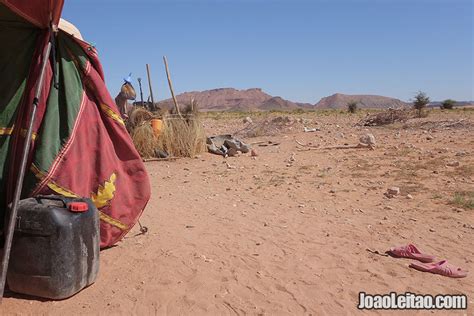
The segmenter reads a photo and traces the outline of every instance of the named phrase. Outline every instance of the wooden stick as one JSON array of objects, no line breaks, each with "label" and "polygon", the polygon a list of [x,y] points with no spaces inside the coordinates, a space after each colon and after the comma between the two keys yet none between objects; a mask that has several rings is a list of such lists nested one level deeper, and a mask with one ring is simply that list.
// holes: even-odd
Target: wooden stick
[{"label": "wooden stick", "polygon": [[305,148],[299,149],[297,150],[300,151],[319,150],[323,150],[342,149],[369,149],[374,150],[374,148],[368,145],[365,145],[361,143],[360,143],[356,145],[341,146],[337,146],[321,147],[317,147],[305,146]]},{"label": "wooden stick", "polygon": [[382,256],[384,256],[388,257],[389,255],[385,253],[383,253],[377,250],[373,250],[369,248],[366,248],[366,252],[367,251],[374,254]]},{"label": "wooden stick", "polygon": [[257,145],[261,147],[273,146],[277,146],[281,144],[280,143],[271,141],[256,141],[258,142],[253,142],[249,144],[252,145]]},{"label": "wooden stick", "polygon": [[315,150],[319,150],[322,148],[307,147],[303,148],[299,148],[296,150],[300,152],[307,151]]},{"label": "wooden stick", "polygon": [[362,146],[360,144],[356,145],[340,146],[331,146],[319,148],[324,150],[339,149],[350,149],[365,148],[369,148],[367,147]]},{"label": "wooden stick", "polygon": [[[46,66],[49,64],[49,60],[52,48],[52,39],[47,44],[43,57],[39,77],[37,78],[37,82],[35,96],[32,103],[31,112],[27,114],[25,112],[25,117],[28,117],[28,127],[23,146],[18,174],[16,177],[16,183],[14,189],[13,201],[9,207],[9,216],[5,226],[4,243],[0,274],[0,304],[2,303],[9,262],[13,236],[17,221],[17,217],[25,173],[27,166],[29,153],[31,142],[31,137],[33,133],[33,127],[39,103],[43,90],[43,85],[45,81]],[[51,28],[50,29],[50,35],[53,40]]]},{"label": "wooden stick", "polygon": [[304,144],[300,142],[296,139],[294,139],[297,144],[304,147],[316,148],[320,148],[320,146],[318,145],[314,145]]},{"label": "wooden stick", "polygon": [[455,122],[449,122],[442,124],[441,123],[441,127],[451,127],[464,121],[465,121],[465,119],[461,119]]},{"label": "wooden stick", "polygon": [[163,56],[167,77],[173,101],[178,115],[182,118],[182,117],[177,100],[175,96],[174,92],[170,75],[169,71],[168,64],[166,56]]},{"label": "wooden stick", "polygon": [[328,149],[330,150],[333,149],[368,149],[372,150],[376,149],[372,146],[361,143],[360,143],[356,145],[338,146],[334,146],[324,147],[320,148],[324,150]]},{"label": "wooden stick", "polygon": [[143,162],[160,161],[173,161],[178,159],[178,157],[169,157],[165,158],[145,158],[144,157]]},{"label": "wooden stick", "polygon": [[153,111],[155,110],[155,106],[153,94],[151,79],[150,73],[150,69],[149,64],[146,64],[147,73],[149,86],[151,100],[152,104],[151,109]]}]

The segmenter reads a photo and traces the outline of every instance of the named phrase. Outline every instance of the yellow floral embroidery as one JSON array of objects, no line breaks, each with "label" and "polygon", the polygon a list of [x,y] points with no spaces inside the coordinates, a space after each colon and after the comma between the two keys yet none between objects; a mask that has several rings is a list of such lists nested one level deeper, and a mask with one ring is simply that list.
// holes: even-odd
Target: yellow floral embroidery
[{"label": "yellow floral embroidery", "polygon": [[99,185],[99,187],[97,193],[93,193],[91,197],[92,200],[98,209],[102,208],[107,205],[108,205],[110,201],[114,198],[114,194],[116,189],[115,185],[116,175],[114,172],[110,177],[108,181],[105,181],[104,185]]},{"label": "yellow floral embroidery", "polygon": [[120,115],[120,114],[117,113],[108,106],[104,104],[100,104],[100,107],[103,112],[108,116],[119,123],[120,124],[125,125],[124,121],[123,120]]}]

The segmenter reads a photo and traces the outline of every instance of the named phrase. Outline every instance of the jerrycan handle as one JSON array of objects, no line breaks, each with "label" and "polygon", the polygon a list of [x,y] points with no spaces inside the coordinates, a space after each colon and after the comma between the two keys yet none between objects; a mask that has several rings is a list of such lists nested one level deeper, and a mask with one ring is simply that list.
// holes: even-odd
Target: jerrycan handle
[{"label": "jerrycan handle", "polygon": [[89,208],[88,204],[82,200],[77,198],[70,198],[58,195],[41,195],[36,197],[37,201],[44,200],[48,200],[59,201],[63,203],[63,207],[68,209],[70,212],[77,213],[81,213],[86,212],[90,209]]},{"label": "jerrycan handle", "polygon": [[65,196],[55,195],[40,195],[35,197],[38,201],[43,200],[49,200],[58,201],[62,202],[64,207],[67,207],[67,204],[70,202],[71,198],[63,197]]}]

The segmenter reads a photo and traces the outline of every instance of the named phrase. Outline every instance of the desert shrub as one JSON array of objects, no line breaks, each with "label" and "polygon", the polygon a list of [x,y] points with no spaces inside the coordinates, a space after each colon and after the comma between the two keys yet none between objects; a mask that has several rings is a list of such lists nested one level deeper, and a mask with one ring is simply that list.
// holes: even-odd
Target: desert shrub
[{"label": "desert shrub", "polygon": [[405,122],[413,116],[413,112],[405,109],[388,109],[377,113],[369,114],[357,123],[358,126],[379,126],[391,124],[398,122]]},{"label": "desert shrub", "polygon": [[462,192],[455,192],[453,199],[451,200],[451,204],[454,205],[467,209],[474,209],[474,191],[464,191]]},{"label": "desert shrub", "polygon": [[448,99],[444,101],[441,104],[441,109],[446,109],[448,110],[453,109],[456,102],[457,101],[450,99]]},{"label": "desert shrub", "polygon": [[413,102],[413,106],[415,110],[417,110],[418,117],[423,117],[423,111],[429,103],[430,102],[430,98],[424,92],[420,91],[415,95]]},{"label": "desert shrub", "polygon": [[347,103],[347,106],[348,112],[353,113],[355,113],[357,111],[358,103],[355,101],[351,101]]}]

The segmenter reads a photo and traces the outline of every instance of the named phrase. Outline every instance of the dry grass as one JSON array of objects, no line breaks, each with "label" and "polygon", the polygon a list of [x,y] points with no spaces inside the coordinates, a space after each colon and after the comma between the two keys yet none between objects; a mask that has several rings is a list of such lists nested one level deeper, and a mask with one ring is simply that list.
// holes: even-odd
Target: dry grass
[{"label": "dry grass", "polygon": [[158,147],[167,152],[170,156],[177,157],[193,157],[205,150],[205,135],[203,127],[198,115],[189,115],[182,119],[174,115],[168,115],[163,118],[163,128],[158,141]]},{"label": "dry grass", "polygon": [[[127,128],[131,135],[134,144],[137,150],[143,158],[147,158],[156,157],[156,149],[161,149],[168,153],[170,157],[193,157],[205,150],[205,135],[203,127],[198,115],[197,104],[193,104],[184,108],[184,115],[182,119],[177,115],[169,113],[165,111],[153,113],[141,107],[134,108],[127,121]],[[163,122],[163,127],[161,133],[157,138],[154,133],[150,121],[157,117],[161,117]]]},{"label": "dry grass", "polygon": [[465,191],[461,192],[455,192],[453,199],[452,199],[450,204],[466,209],[474,209],[474,191]]},{"label": "dry grass", "polygon": [[158,145],[158,140],[155,135],[151,126],[149,123],[142,123],[141,125],[134,128],[131,133],[132,140],[137,150],[142,158],[150,158],[155,156],[155,151]]},{"label": "dry grass", "polygon": [[137,127],[154,118],[154,117],[153,113],[149,111],[142,107],[134,107],[132,111],[130,112],[129,117],[126,123],[127,129],[131,132],[133,133],[133,130]]}]

